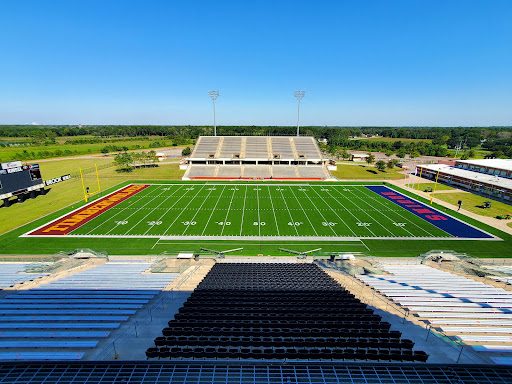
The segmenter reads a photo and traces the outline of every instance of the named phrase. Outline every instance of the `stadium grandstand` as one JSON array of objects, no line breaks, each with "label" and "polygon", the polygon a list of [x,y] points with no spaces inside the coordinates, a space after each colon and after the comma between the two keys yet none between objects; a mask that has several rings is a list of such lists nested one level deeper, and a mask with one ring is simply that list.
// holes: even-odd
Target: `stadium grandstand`
[{"label": "stadium grandstand", "polygon": [[[509,316],[507,291],[419,263],[419,259],[390,258],[381,264],[370,258],[342,260],[332,256],[262,258],[201,255],[184,259],[163,255],[150,258],[145,256],[118,256],[51,262],[0,262],[3,278],[0,305],[0,383],[227,383],[402,383],[406,384],[471,383],[503,384],[512,382],[512,370],[508,367],[507,330]],[[53,264],[62,266],[63,261],[69,268],[52,268]],[[376,292],[384,304],[376,304]],[[501,273],[508,270],[507,266],[500,266]],[[355,269],[347,274],[349,263]]]},{"label": "stadium grandstand", "polygon": [[186,170],[182,180],[235,179],[264,180],[324,180],[332,178],[328,170],[334,170],[336,166],[323,156],[314,138],[310,137],[264,136],[200,136],[190,156],[182,161],[181,168]]}]

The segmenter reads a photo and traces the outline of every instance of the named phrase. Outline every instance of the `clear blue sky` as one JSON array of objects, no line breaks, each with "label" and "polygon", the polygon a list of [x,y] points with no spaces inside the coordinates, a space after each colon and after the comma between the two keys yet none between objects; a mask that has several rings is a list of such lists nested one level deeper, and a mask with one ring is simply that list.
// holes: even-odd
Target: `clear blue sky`
[{"label": "clear blue sky", "polygon": [[0,123],[83,124],[212,124],[212,105],[206,91],[218,88],[217,121],[218,125],[296,125],[296,102],[292,91],[303,88],[307,93],[301,105],[301,125],[512,125],[512,1],[487,0],[323,1],[153,1],[39,0],[35,1],[3,1],[0,5]]}]

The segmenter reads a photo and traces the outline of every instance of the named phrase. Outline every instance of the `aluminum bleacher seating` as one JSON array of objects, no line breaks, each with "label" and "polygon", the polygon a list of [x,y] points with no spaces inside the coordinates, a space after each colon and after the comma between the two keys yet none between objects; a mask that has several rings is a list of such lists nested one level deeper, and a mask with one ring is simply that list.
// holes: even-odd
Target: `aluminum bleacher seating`
[{"label": "aluminum bleacher seating", "polygon": [[324,168],[320,165],[315,165],[299,166],[301,165],[297,166],[297,167],[300,177],[305,178],[321,178],[321,179],[325,178]]},{"label": "aluminum bleacher seating", "polygon": [[19,262],[13,263],[9,262],[0,263],[0,288],[7,287],[11,287],[17,284],[21,284],[25,282],[35,280],[47,275],[47,273],[25,273],[26,268],[30,266],[37,265],[33,263]]},{"label": "aluminum bleacher seating", "polygon": [[272,167],[273,178],[275,179],[284,178],[297,178],[296,170],[296,166],[282,165],[277,165]]},{"label": "aluminum bleacher seating", "polygon": [[486,351],[494,342],[508,343],[499,351],[504,352],[512,352],[512,299],[511,292],[467,278],[423,265],[402,266],[398,265],[383,265],[384,269],[394,275],[364,275],[358,276],[361,280],[396,302],[427,321],[432,325],[464,342],[472,343],[471,347],[477,351]]},{"label": "aluminum bleacher seating", "polygon": [[147,358],[218,359],[266,359],[334,360],[379,360],[426,361],[428,356],[423,352],[412,350],[414,342],[401,338],[400,332],[390,330],[390,324],[385,322],[369,308],[338,284],[316,265],[307,263],[217,263],[210,271],[162,332],[162,336],[155,339],[155,346],[146,351]]},{"label": "aluminum bleacher seating", "polygon": [[244,168],[244,172],[243,176],[246,178],[270,178],[271,175],[270,170],[270,166],[266,165],[245,165]]},{"label": "aluminum bleacher seating", "polygon": [[213,177],[215,176],[216,166],[214,165],[191,165],[188,174],[189,178],[206,177]]},{"label": "aluminum bleacher seating", "polygon": [[201,159],[205,159],[209,156],[216,153],[218,146],[220,138],[219,136],[201,136],[198,141],[191,156],[191,157]]},{"label": "aluminum bleacher seating", "polygon": [[293,139],[296,150],[298,155],[305,155],[309,159],[320,159],[322,156],[318,149],[318,148],[313,137],[294,137]]},{"label": "aluminum bleacher seating", "polygon": [[[16,293],[4,296],[0,301],[0,347],[18,351],[0,354],[0,358],[11,359],[13,352],[31,359],[35,356],[39,356],[43,359],[61,359],[64,355],[58,349],[81,348],[93,348],[97,346],[98,340],[108,338],[112,330],[117,329],[121,323],[129,320],[129,315],[134,315],[180,274],[166,273],[144,273],[153,264],[149,263],[126,263],[116,262],[96,266],[50,282],[29,290],[21,290]],[[34,348],[50,348],[55,351],[44,355]]]},{"label": "aluminum bleacher seating", "polygon": [[242,167],[238,165],[227,165],[225,166],[219,166],[219,170],[217,176],[217,177],[232,178],[239,178],[241,175],[242,171]]}]

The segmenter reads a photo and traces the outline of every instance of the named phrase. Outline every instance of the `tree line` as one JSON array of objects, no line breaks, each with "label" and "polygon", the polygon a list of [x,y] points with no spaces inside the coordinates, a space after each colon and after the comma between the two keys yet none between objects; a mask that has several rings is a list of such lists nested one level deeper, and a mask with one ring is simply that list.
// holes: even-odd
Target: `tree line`
[{"label": "tree line", "polygon": [[[446,149],[454,149],[459,148],[469,150],[481,145],[484,149],[491,151],[497,157],[512,157],[512,127],[336,127],[302,126],[300,134],[327,139],[331,151],[339,148],[375,151],[394,151],[398,153],[408,153],[422,155],[446,156]],[[213,126],[115,126],[111,125],[71,126],[40,126],[0,125],[0,137],[11,138],[27,137],[34,143],[55,143],[56,137],[90,135],[96,138],[83,140],[97,140],[101,138],[119,138],[155,136],[161,136],[173,140],[173,145],[181,145],[202,135],[213,135]],[[217,126],[218,135],[234,136],[275,135],[296,135],[296,127],[276,126]],[[398,141],[393,143],[384,141],[371,141],[358,139],[368,135],[372,136],[399,139],[412,139],[429,141],[415,143]],[[79,144],[81,139],[77,139],[75,143]]]}]

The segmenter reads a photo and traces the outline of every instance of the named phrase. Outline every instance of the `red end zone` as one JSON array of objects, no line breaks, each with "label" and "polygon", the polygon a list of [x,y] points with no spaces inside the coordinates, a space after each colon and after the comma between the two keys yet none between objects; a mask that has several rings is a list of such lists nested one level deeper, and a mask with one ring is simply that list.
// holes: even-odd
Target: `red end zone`
[{"label": "red end zone", "polygon": [[82,225],[96,217],[114,206],[131,197],[149,186],[150,185],[130,185],[101,199],[83,207],[44,226],[31,232],[27,233],[27,235],[66,235]]}]

